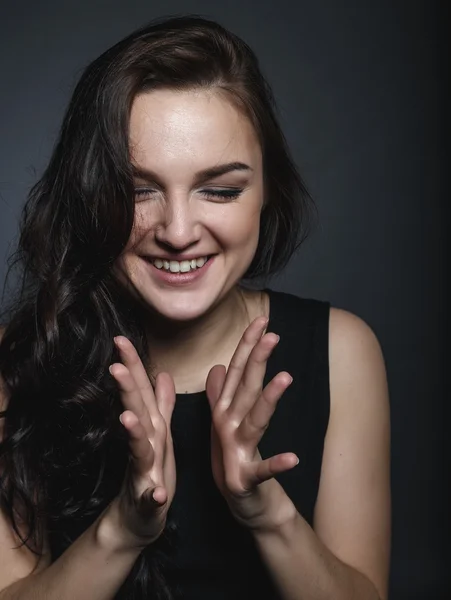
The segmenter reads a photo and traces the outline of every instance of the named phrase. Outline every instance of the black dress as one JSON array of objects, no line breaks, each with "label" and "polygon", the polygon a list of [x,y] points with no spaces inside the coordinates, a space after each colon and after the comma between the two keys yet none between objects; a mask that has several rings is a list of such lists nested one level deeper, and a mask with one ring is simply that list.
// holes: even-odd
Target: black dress
[{"label": "black dress", "polygon": [[[178,395],[172,423],[177,469],[177,489],[171,510],[172,517],[177,527],[176,540],[166,575],[174,591],[174,597],[189,600],[209,600],[274,599],[279,597],[255,548],[250,534],[235,521],[213,481],[210,462],[210,410],[205,392]],[[288,371],[295,379],[281,399],[269,426],[259,446],[263,458],[286,451],[296,452],[301,464],[276,478],[307,522],[312,525],[314,508],[318,491],[325,434],[328,426],[330,404],[328,348],[329,302],[312,299],[300,298],[289,294],[267,290],[270,300],[270,318],[267,330],[280,334],[280,341],[269,360],[265,384],[280,371]]]}]

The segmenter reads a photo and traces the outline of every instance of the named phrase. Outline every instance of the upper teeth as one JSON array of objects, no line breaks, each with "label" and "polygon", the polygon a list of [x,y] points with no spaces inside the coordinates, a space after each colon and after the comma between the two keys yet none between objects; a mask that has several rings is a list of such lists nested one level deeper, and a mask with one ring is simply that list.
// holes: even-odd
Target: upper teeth
[{"label": "upper teeth", "polygon": [[181,272],[187,272],[193,269],[199,268],[203,266],[207,261],[207,257],[201,257],[196,259],[180,261],[156,259],[152,260],[152,263],[159,269],[164,269],[170,271],[174,273]]}]

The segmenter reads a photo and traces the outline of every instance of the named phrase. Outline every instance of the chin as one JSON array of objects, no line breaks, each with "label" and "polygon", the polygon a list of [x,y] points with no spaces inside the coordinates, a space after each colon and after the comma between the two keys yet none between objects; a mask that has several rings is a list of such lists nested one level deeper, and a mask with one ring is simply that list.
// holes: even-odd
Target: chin
[{"label": "chin", "polygon": [[152,312],[156,314],[159,318],[178,323],[186,323],[194,321],[202,317],[218,304],[223,296],[221,293],[211,293],[207,294],[199,290],[195,293],[190,293],[178,291],[173,291],[166,293],[151,294],[147,290],[140,294],[142,299]]}]

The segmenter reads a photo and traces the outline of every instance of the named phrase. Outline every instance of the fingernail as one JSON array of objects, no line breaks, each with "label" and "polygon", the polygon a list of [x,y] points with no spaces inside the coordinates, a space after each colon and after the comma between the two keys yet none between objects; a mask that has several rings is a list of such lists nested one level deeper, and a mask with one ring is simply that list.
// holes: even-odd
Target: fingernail
[{"label": "fingernail", "polygon": [[276,335],[276,345],[278,344],[280,340],[280,336],[278,335]]},{"label": "fingernail", "polygon": [[122,414],[119,416],[119,419],[122,425],[123,425]]},{"label": "fingernail", "polygon": [[112,368],[113,365],[110,365],[108,368],[109,371],[111,375],[113,375]]}]

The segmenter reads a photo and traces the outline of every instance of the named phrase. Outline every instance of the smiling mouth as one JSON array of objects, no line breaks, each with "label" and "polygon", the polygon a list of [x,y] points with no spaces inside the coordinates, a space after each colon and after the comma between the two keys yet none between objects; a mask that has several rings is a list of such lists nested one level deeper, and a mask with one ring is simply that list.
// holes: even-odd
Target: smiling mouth
[{"label": "smiling mouth", "polygon": [[158,269],[162,271],[174,274],[180,273],[182,274],[192,272],[201,269],[211,259],[213,255],[209,255],[207,256],[199,257],[195,259],[180,261],[156,258],[142,257]]}]

